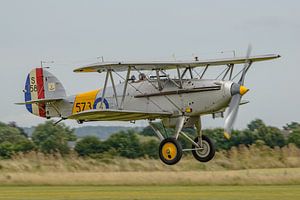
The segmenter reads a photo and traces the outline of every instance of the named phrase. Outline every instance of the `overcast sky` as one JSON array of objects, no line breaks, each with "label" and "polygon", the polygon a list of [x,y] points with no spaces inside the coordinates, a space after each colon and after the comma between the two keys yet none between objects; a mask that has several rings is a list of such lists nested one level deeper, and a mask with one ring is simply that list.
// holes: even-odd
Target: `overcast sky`
[{"label": "overcast sky", "polygon": [[[103,76],[98,74],[76,74],[71,71],[77,66],[97,61],[97,56],[104,56],[104,60],[123,60],[172,58],[173,53],[177,57],[190,57],[194,54],[212,54],[216,52],[234,50],[240,55],[245,54],[248,43],[252,44],[253,48],[252,55],[259,54],[277,53],[283,55],[281,59],[254,64],[246,77],[246,85],[251,91],[245,95],[244,99],[250,100],[250,103],[241,107],[235,128],[245,128],[248,122],[255,118],[260,118],[270,125],[281,127],[290,121],[299,121],[300,97],[299,81],[300,65],[300,1],[279,1],[271,0],[231,1],[207,1],[193,0],[177,1],[173,0],[165,1],[158,0],[144,1],[140,0],[114,1],[70,1],[57,0],[45,1],[12,1],[0,1],[0,66],[1,70],[0,77],[1,100],[0,109],[0,121],[8,122],[15,121],[22,126],[32,126],[44,121],[28,113],[24,106],[17,106],[12,103],[24,101],[22,91],[27,73],[34,67],[38,67],[41,60],[55,61],[51,66],[50,71],[56,75],[64,85],[68,93],[71,94],[101,87],[103,83]],[[203,119],[204,127],[210,127],[223,126],[224,119],[213,120],[210,116]],[[68,122],[69,125],[77,125],[73,122]],[[102,126],[108,123],[95,123]],[[143,121],[137,125],[146,125]]]}]

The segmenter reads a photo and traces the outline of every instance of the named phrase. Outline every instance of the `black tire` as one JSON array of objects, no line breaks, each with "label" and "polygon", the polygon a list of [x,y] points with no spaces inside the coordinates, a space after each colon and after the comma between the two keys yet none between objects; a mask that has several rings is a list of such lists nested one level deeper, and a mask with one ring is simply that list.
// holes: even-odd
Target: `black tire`
[{"label": "black tire", "polygon": [[[211,160],[214,157],[215,153],[215,146],[211,139],[208,137],[204,135],[202,135],[202,140],[203,150],[192,150],[192,153],[195,159],[201,162],[207,162]],[[194,140],[197,144],[198,142],[198,137],[197,136]],[[197,148],[193,143],[192,148],[192,149]]]},{"label": "black tire", "polygon": [[159,156],[162,162],[163,162],[168,165],[173,165],[180,161],[180,160],[182,156],[182,147],[180,143],[174,138],[167,138],[163,140],[162,140],[159,147]]}]

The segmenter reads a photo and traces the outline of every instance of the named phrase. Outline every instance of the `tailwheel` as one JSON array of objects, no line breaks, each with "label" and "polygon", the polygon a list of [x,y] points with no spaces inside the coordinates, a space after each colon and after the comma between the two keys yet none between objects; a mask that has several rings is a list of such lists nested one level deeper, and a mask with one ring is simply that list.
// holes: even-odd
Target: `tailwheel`
[{"label": "tailwheel", "polygon": [[202,141],[203,142],[199,141],[199,137],[197,137],[193,140],[198,144],[199,144],[200,148],[195,146],[193,143],[192,147],[192,153],[195,159],[196,159],[201,162],[207,162],[211,160],[214,157],[215,153],[215,148],[214,144],[211,139],[204,135],[202,135]]},{"label": "tailwheel", "polygon": [[170,165],[173,165],[180,161],[180,160],[182,156],[182,148],[180,143],[174,138],[167,138],[163,140],[162,140],[159,147],[159,156],[163,163]]}]

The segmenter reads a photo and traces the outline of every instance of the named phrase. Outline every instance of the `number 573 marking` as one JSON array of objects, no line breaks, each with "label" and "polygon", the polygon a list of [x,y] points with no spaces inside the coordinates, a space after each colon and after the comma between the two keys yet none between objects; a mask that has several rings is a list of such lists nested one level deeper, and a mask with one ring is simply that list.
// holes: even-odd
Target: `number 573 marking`
[{"label": "number 573 marking", "polygon": [[75,105],[76,111],[77,113],[80,112],[87,110],[93,109],[92,108],[92,103],[90,102],[77,102]]}]

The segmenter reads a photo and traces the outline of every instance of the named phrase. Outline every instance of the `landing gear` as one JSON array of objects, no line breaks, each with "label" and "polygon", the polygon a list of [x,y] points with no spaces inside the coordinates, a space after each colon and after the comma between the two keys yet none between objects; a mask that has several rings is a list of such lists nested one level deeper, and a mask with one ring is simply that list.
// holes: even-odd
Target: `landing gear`
[{"label": "landing gear", "polygon": [[167,138],[163,140],[162,140],[159,147],[159,156],[163,163],[170,165],[173,165],[180,161],[180,160],[182,156],[182,148],[180,143],[174,138]]},{"label": "landing gear", "polygon": [[[188,135],[182,131],[182,129],[186,122],[188,118],[186,116],[182,116],[177,118],[175,132],[174,137],[165,138],[158,128],[153,124],[150,121],[149,126],[154,130],[161,142],[159,148],[159,156],[163,163],[169,165],[173,165],[179,162],[181,158],[184,151],[192,151],[194,158],[201,162],[207,162],[213,158],[215,154],[215,148],[213,142],[206,136],[202,135],[201,126],[200,116],[192,118],[196,127],[197,132],[197,136],[194,140]],[[191,149],[182,149],[182,147],[178,140],[179,135],[186,139],[193,144]]]},{"label": "landing gear", "polygon": [[204,135],[202,135],[202,127],[200,115],[197,119],[195,124],[196,128],[197,136],[194,140],[194,143],[192,143],[192,153],[195,159],[201,162],[207,162],[211,160],[214,157],[215,153],[215,148],[214,144],[210,138]]},{"label": "landing gear", "polygon": [[215,153],[215,147],[211,139],[204,135],[202,135],[202,141],[199,140],[199,137],[196,137],[194,140],[195,143],[199,144],[200,148],[199,148],[193,144],[192,145],[192,153],[195,159],[196,159],[201,162],[207,162],[211,160],[214,157]]}]

